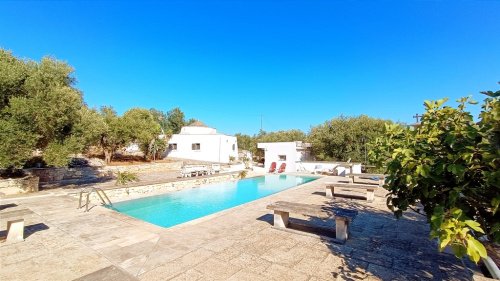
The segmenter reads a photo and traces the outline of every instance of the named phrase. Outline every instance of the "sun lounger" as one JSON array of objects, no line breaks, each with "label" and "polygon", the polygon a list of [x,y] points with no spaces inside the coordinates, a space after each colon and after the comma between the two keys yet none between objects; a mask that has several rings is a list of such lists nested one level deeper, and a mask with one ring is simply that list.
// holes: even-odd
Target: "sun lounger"
[{"label": "sun lounger", "polygon": [[283,173],[285,171],[286,167],[286,163],[282,163],[279,168],[277,172],[278,173]]},{"label": "sun lounger", "polygon": [[24,216],[28,215],[33,214],[33,211],[26,209],[19,209],[11,211],[4,212],[0,212],[0,219],[7,220],[7,233],[6,242],[11,242],[24,241]]},{"label": "sun lounger", "polygon": [[306,204],[279,201],[267,206],[267,209],[274,210],[274,227],[278,229],[288,229],[290,213],[316,217],[323,219],[335,219],[335,241],[337,242],[344,243],[348,238],[349,230],[349,226],[352,221],[357,215],[357,211],[339,208],[335,208],[323,206]]},{"label": "sun lounger", "polygon": [[315,165],[314,169],[312,173],[315,174],[321,174],[323,171],[322,165]]},{"label": "sun lounger", "polygon": [[274,173],[276,169],[276,164],[277,166],[276,162],[272,162],[269,170],[269,173]]},{"label": "sun lounger", "polygon": [[190,177],[194,176],[207,175],[212,173],[212,170],[207,167],[209,166],[205,165],[186,165],[182,167],[181,172],[181,177]]},{"label": "sun lounger", "polygon": [[335,196],[335,192],[339,190],[340,189],[361,189],[366,190],[366,200],[369,202],[373,202],[375,197],[374,198],[374,193],[377,188],[379,187],[378,185],[362,184],[347,183],[333,182],[326,182],[325,190],[326,194],[326,197],[330,198],[334,198]]}]

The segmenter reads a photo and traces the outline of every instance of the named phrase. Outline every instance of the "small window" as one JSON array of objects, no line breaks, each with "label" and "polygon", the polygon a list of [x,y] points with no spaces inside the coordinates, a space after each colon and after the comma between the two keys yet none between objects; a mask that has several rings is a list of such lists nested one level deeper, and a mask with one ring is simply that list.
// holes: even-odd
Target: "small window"
[{"label": "small window", "polygon": [[235,144],[232,144],[232,150],[235,151],[235,146],[236,148]]},{"label": "small window", "polygon": [[175,143],[170,143],[168,148],[170,149],[168,150],[177,150],[177,144]]},{"label": "small window", "polygon": [[278,155],[279,161],[286,161],[286,155]]},{"label": "small window", "polygon": [[192,146],[192,150],[200,150],[200,143],[193,143]]}]

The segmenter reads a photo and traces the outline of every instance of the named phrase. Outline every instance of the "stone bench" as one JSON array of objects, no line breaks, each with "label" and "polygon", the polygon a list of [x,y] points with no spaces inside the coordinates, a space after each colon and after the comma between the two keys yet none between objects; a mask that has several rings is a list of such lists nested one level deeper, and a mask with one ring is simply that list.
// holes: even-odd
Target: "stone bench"
[{"label": "stone bench", "polygon": [[16,210],[3,212],[0,212],[0,218],[2,221],[7,220],[7,233],[6,242],[11,242],[24,241],[24,216],[29,215],[35,213],[28,209],[20,209]]},{"label": "stone bench", "polygon": [[371,184],[378,185],[381,187],[384,185],[386,176],[383,174],[379,174],[359,173],[351,173],[346,175],[350,179],[350,183]]},{"label": "stone bench", "polygon": [[326,182],[325,190],[326,194],[326,197],[330,198],[334,198],[335,196],[335,189],[362,189],[366,190],[366,200],[369,202],[373,202],[375,197],[374,194],[375,190],[379,187],[379,185],[363,184],[346,183],[332,182]]},{"label": "stone bench", "polygon": [[350,224],[357,214],[358,211],[339,208],[335,208],[324,206],[279,201],[267,206],[267,209],[274,210],[274,227],[281,229],[286,229],[289,224],[289,214],[292,213],[309,216],[317,217],[323,219],[328,219],[335,218],[336,230],[335,232],[337,241],[343,243],[348,239],[349,227]]}]

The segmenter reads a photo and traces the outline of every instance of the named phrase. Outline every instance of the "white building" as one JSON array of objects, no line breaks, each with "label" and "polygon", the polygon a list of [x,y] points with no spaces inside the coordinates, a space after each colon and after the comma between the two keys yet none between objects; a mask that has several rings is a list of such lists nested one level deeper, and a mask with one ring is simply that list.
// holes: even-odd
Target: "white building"
[{"label": "white building", "polygon": [[264,150],[264,155],[265,161],[264,166],[267,173],[273,161],[276,162],[276,169],[278,169],[282,163],[286,163],[286,167],[285,172],[302,172],[318,174],[325,172],[331,173],[335,170],[338,175],[343,176],[348,173],[361,173],[361,163],[333,162],[321,162],[311,161],[311,144],[298,141],[293,142],[258,143],[257,147]]},{"label": "white building", "polygon": [[265,160],[264,167],[268,172],[272,162],[276,162],[276,169],[279,169],[282,163],[286,163],[286,167],[285,172],[297,172],[297,163],[303,161],[307,160],[310,156],[310,149],[308,149],[312,146],[308,143],[304,143],[300,141],[293,142],[282,142],[262,143],[258,143],[257,147],[264,150],[264,156]]},{"label": "white building", "polygon": [[236,137],[223,134],[217,133],[216,129],[209,127],[198,121],[190,125],[182,127],[181,132],[172,136],[168,142],[167,157],[188,159],[202,161],[225,163],[229,163],[229,159],[232,155],[237,161],[238,157],[238,150]]}]

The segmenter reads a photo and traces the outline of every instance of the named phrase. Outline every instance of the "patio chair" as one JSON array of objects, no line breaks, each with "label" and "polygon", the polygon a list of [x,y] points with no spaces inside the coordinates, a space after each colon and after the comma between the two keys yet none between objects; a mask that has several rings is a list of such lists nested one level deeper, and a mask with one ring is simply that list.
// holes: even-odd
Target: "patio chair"
[{"label": "patio chair", "polygon": [[277,166],[276,162],[272,162],[269,170],[269,173],[271,173],[275,172],[276,168],[276,164]]},{"label": "patio chair", "polygon": [[313,174],[319,174],[321,173],[323,169],[322,165],[315,165],[313,172]]},{"label": "patio chair", "polygon": [[279,168],[278,171],[278,173],[283,173],[285,171],[286,167],[286,163],[282,163]]}]

